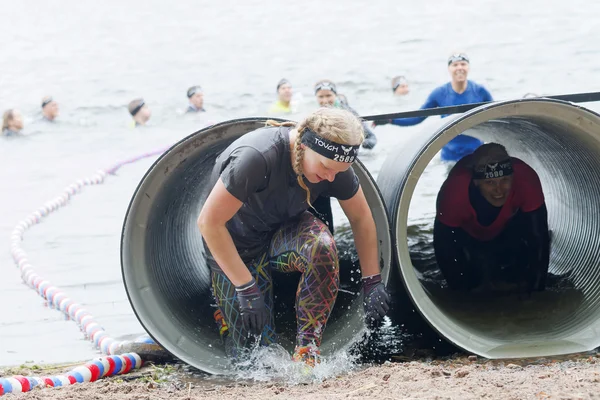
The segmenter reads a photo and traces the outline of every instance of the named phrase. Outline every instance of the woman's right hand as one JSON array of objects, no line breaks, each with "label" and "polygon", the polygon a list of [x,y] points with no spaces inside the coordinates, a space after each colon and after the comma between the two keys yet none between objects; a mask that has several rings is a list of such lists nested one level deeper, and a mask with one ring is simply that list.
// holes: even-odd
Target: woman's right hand
[{"label": "woman's right hand", "polygon": [[262,332],[269,319],[269,314],[265,304],[263,295],[261,293],[255,280],[253,279],[249,282],[240,286],[236,286],[236,290],[239,302],[244,329],[255,335],[260,335]]}]

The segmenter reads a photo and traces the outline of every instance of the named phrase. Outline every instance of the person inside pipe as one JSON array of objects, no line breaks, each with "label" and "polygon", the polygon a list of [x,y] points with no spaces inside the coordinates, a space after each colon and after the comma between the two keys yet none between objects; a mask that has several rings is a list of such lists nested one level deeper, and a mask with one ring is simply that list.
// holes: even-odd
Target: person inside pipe
[{"label": "person inside pipe", "polygon": [[342,109],[320,108],[299,123],[267,121],[267,126],[248,133],[236,140],[219,155],[213,170],[212,182],[216,182],[205,203],[197,220],[207,251],[207,262],[211,269],[213,293],[218,307],[215,317],[220,324],[228,355],[238,361],[259,339],[262,346],[277,342],[273,297],[272,271],[301,273],[295,303],[297,330],[293,360],[312,366],[319,360],[321,339],[337,296],[339,285],[339,265],[336,244],[328,226],[308,210],[319,196],[337,198],[351,225],[362,272],[362,289],[366,322],[378,321],[388,312],[390,299],[381,277],[378,256],[378,245],[374,220],[357,176],[352,168],[364,136],[362,122],[350,112]]},{"label": "person inside pipe", "polygon": [[436,260],[449,288],[460,291],[516,290],[521,294],[544,290],[548,272],[550,245],[547,210],[540,180],[536,172],[522,160],[509,156],[504,146],[496,143],[489,143],[481,146],[472,154],[463,158],[455,165],[438,193],[436,216],[434,224],[434,245]]},{"label": "person inside pipe", "polygon": [[[451,78],[450,82],[438,87],[431,92],[426,101],[421,107],[421,109],[426,109],[450,106],[454,106],[482,102],[493,101],[491,94],[485,87],[468,79],[468,75],[470,68],[470,61],[468,56],[461,52],[450,55],[447,61],[449,71]],[[445,161],[458,161],[463,157],[471,153],[483,143],[477,138],[462,134],[460,134],[443,147],[441,154],[441,159]],[[411,118],[400,118],[388,120],[378,120],[373,122],[373,125],[384,125],[389,123],[400,126],[411,126],[416,125],[424,121],[428,117],[413,117]],[[449,116],[449,113],[441,116],[443,118]]]},{"label": "person inside pipe", "polygon": [[[338,91],[335,83],[329,80],[321,80],[315,84],[314,90],[317,101],[321,107],[330,107],[341,108],[349,111],[358,117],[359,115],[354,109],[349,106],[346,97],[344,96],[345,101],[341,101],[338,96]],[[362,144],[362,148],[370,149],[374,148],[377,143],[377,137],[365,122],[364,125],[365,138]]]}]

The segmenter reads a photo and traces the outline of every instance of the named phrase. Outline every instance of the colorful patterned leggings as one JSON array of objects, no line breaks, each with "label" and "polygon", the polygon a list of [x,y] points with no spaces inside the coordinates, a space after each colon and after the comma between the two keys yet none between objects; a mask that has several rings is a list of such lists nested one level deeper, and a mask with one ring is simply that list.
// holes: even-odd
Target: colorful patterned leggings
[{"label": "colorful patterned leggings", "polygon": [[[322,334],[335,302],[339,286],[339,267],[337,250],[333,237],[326,225],[310,213],[306,211],[299,220],[284,225],[276,232],[271,240],[268,252],[259,257],[247,266],[256,280],[263,295],[270,314],[270,320],[261,335],[261,344],[266,345],[276,342],[273,299],[272,269],[282,272],[291,272],[298,271],[302,273],[296,295],[296,309],[297,329],[296,344],[300,346],[313,345],[320,346]],[[229,328],[229,334],[232,338],[234,347],[240,349],[248,346],[249,335],[243,328],[240,316],[239,304],[234,286],[222,271],[212,271],[212,281],[215,298],[218,306]]]}]

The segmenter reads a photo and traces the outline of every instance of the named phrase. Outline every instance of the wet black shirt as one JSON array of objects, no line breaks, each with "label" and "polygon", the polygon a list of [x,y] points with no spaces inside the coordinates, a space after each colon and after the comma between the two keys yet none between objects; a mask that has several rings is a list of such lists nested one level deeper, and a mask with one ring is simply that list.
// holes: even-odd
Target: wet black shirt
[{"label": "wet black shirt", "polygon": [[[309,208],[306,199],[306,192],[299,186],[296,175],[292,167],[289,137],[290,128],[286,127],[262,128],[246,134],[235,141],[218,156],[214,167],[211,181],[214,185],[220,176],[228,191],[244,204],[226,225],[243,261],[248,262],[265,252],[274,233],[283,223],[298,217]],[[333,182],[323,181],[313,185],[305,179],[306,185],[310,190],[312,204],[318,196],[333,197],[343,200],[351,199],[359,189],[358,178],[351,167],[347,171],[337,174]]]}]

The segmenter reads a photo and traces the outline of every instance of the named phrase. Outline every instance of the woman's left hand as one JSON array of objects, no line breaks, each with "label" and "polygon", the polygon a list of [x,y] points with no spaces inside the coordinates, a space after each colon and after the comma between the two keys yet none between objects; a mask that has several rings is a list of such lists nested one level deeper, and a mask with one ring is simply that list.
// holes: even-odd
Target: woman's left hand
[{"label": "woman's left hand", "polygon": [[389,310],[391,301],[389,294],[388,294],[384,284],[381,279],[381,274],[377,274],[362,279],[363,283],[364,309],[367,322],[377,321],[383,318]]}]

